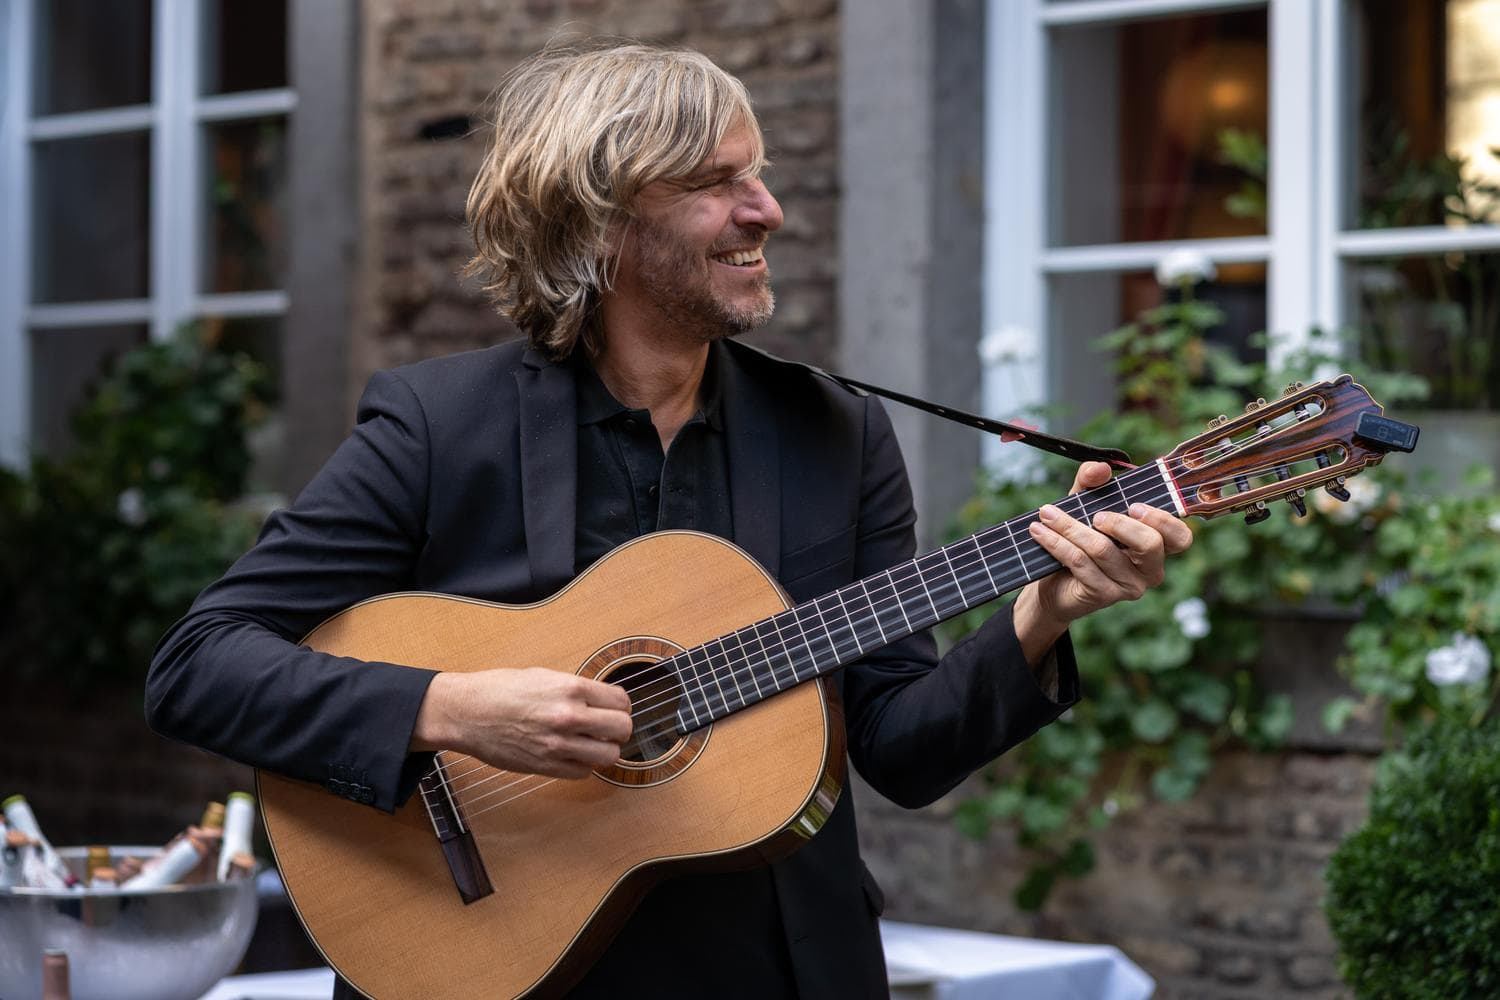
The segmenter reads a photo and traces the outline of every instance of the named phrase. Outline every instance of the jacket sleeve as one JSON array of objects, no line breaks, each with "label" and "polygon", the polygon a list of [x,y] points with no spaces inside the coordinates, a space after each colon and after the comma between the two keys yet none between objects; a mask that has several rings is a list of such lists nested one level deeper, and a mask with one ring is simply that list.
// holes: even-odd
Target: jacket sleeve
[{"label": "jacket sleeve", "polygon": [[[1051,650],[1058,682],[1054,698],[1040,687],[1021,650],[1008,604],[939,660],[931,631],[921,631],[851,665],[844,674],[844,696],[851,760],[865,780],[893,802],[913,809],[933,802],[978,769],[1056,718],[1078,698],[1077,668],[1067,635]],[[855,574],[860,580],[915,555],[915,515],[909,483],[892,426],[878,400],[867,399]]]},{"label": "jacket sleeve", "polygon": [[292,505],[270,516],[255,547],[199,596],[186,616],[168,631],[157,647],[146,684],[146,721],[158,733],[288,777],[323,783],[333,792],[391,811],[409,795],[429,765],[429,754],[408,754],[406,748],[432,671],[338,657],[299,646],[299,639],[328,617],[365,598],[410,587],[424,538],[430,458],[426,423],[419,399],[399,376],[383,372],[374,376],[360,402],[355,430]]}]

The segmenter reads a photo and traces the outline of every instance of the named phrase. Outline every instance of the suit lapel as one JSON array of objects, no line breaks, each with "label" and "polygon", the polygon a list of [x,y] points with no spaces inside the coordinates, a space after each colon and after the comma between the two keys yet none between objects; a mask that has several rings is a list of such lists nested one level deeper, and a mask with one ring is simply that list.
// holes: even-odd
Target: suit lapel
[{"label": "suit lapel", "polygon": [[744,370],[732,350],[726,346],[718,348],[723,351],[724,396],[723,401],[727,442],[734,541],[774,576],[779,572],[781,529],[781,489],[780,422],[775,401]]},{"label": "suit lapel", "polygon": [[574,376],[569,366],[552,363],[534,350],[527,350],[516,376],[518,386],[521,475],[525,535],[533,589],[538,597],[551,594],[573,578],[576,509],[577,423]]}]

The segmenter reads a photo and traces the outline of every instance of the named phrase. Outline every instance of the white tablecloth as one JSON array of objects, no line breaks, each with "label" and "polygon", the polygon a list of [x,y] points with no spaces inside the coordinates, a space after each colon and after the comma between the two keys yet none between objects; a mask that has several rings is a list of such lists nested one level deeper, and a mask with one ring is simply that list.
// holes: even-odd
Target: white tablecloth
[{"label": "white tablecloth", "polygon": [[[893,996],[902,1000],[990,1000],[1145,1000],[1155,989],[1152,979],[1114,947],[1046,941],[884,921],[881,928]],[[327,1000],[333,989],[333,974],[327,968],[231,977],[224,980],[201,1000]]]},{"label": "white tablecloth", "polygon": [[1114,946],[1066,943],[882,921],[882,938],[894,998],[953,1000],[1144,1000],[1154,992],[1154,981]]}]

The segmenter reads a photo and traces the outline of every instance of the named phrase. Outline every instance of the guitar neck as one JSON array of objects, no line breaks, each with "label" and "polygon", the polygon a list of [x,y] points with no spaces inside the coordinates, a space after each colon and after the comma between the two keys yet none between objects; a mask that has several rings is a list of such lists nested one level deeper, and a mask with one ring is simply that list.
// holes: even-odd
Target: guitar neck
[{"label": "guitar neck", "polygon": [[[1028,528],[1040,515],[1034,510],[683,652],[666,663],[680,676],[684,693],[676,724],[683,735],[796,685],[828,673],[871,652],[958,615],[1059,570],[1060,564],[1031,538]],[[1064,498],[1055,505],[1083,522],[1104,511],[1122,512],[1137,501],[1183,514],[1182,505],[1166,463],[1160,460],[1117,476],[1103,486]]]}]

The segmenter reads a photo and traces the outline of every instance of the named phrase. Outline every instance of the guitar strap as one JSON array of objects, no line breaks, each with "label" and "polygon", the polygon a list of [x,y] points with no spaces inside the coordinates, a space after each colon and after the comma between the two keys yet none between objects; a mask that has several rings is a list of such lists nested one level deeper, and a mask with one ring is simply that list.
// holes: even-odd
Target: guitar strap
[{"label": "guitar strap", "polygon": [[1065,437],[1045,433],[1035,428],[981,416],[833,373],[809,364],[788,360],[739,341],[739,346],[750,350],[776,363],[803,370],[837,385],[861,397],[874,394],[995,435],[1009,434],[1029,446],[1079,462],[1100,460],[1118,469],[1136,468],[1128,454],[1120,449],[1099,447]]}]

